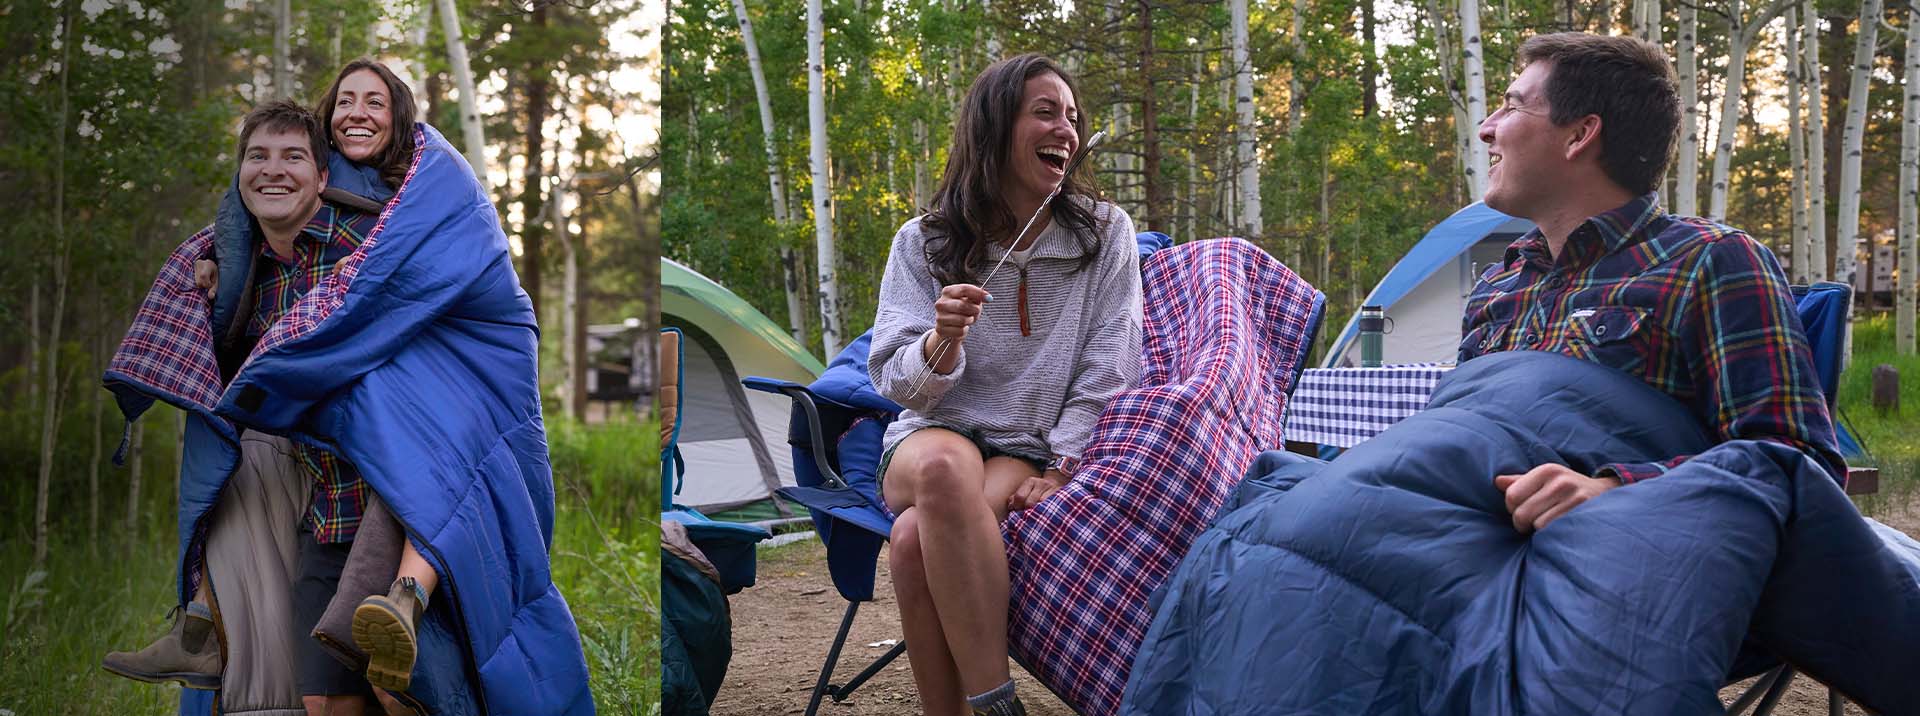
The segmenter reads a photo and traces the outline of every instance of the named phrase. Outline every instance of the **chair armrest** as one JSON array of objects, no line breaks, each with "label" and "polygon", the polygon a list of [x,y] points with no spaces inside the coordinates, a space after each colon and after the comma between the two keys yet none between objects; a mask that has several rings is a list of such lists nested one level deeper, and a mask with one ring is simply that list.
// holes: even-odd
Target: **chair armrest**
[{"label": "chair armrest", "polygon": [[816,467],[828,487],[835,489],[846,489],[847,485],[827,461],[827,450],[820,417],[813,393],[804,386],[788,381],[752,376],[741,379],[744,386],[758,391],[788,395],[794,402],[796,407],[802,411],[806,419],[811,447],[810,451]]}]

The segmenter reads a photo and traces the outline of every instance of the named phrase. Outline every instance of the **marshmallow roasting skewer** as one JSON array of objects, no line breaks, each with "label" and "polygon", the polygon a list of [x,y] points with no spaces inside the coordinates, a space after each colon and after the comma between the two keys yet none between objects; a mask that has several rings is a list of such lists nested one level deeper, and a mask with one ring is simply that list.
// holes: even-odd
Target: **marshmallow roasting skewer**
[{"label": "marshmallow roasting skewer", "polygon": [[[983,287],[988,284],[1022,241],[1041,212],[1048,207],[1064,185],[1065,181],[1105,138],[1106,132],[1102,129],[1090,137],[1078,156],[1068,163],[1061,179],[1049,193],[1026,223],[1013,241],[1009,243],[1007,250],[979,285]],[[951,343],[951,339],[942,339],[910,394],[909,398],[918,396],[925,383],[929,379]]]}]

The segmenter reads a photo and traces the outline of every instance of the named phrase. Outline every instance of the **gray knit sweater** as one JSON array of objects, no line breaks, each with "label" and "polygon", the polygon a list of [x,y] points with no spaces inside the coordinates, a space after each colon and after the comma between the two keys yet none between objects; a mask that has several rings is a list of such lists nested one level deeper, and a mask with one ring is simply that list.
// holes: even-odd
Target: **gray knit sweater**
[{"label": "gray knit sweater", "polygon": [[[1141,372],[1142,295],[1138,253],[1131,219],[1115,205],[1101,202],[1094,210],[1098,256],[1084,268],[1079,267],[1080,243],[1069,230],[1054,222],[1035,240],[1026,267],[1029,336],[1022,336],[1018,308],[1022,271],[1012,259],[983,287],[993,296],[959,348],[959,360],[952,373],[931,375],[916,396],[913,388],[929,367],[920,345],[934,328],[934,303],[943,287],[929,271],[921,218],[909,221],[896,233],[881,286],[868,369],[877,391],[906,408],[887,431],[883,442],[889,451],[915,429],[937,425],[971,431],[986,445],[1006,453],[1044,459],[1056,455],[1078,458],[1089,440],[1095,422],[1113,396],[1135,385]],[[1005,250],[995,246],[979,274],[981,279]]]}]

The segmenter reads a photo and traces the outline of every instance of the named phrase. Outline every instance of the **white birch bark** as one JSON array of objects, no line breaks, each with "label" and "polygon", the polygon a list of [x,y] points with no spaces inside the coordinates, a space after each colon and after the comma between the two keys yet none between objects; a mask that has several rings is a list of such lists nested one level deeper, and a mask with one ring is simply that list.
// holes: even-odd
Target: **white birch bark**
[{"label": "white birch bark", "polygon": [[127,456],[129,468],[129,478],[128,501],[125,524],[129,551],[140,542],[139,521],[140,514],[143,464],[144,421],[135,421],[130,425],[129,450]]},{"label": "white birch bark", "polygon": [[1805,131],[1808,169],[1808,240],[1811,250],[1809,266],[1809,281],[1825,281],[1829,276],[1826,257],[1829,253],[1829,238],[1827,218],[1823,76],[1819,49],[1820,23],[1816,5],[1813,0],[1803,0],[1802,11],[1804,17],[1802,66],[1807,110]]},{"label": "white birch bark", "polygon": [[1737,140],[1737,124],[1742,112],[1740,102],[1743,94],[1747,50],[1762,28],[1790,6],[1793,0],[1775,0],[1752,18],[1743,22],[1741,0],[1732,0],[1730,10],[1729,60],[1726,72],[1713,166],[1708,219],[1725,221],[1730,185],[1730,166]]},{"label": "white birch bark", "polygon": [[1920,230],[1920,9],[1910,0],[1907,4],[1907,15],[1902,133],[1899,191],[1900,201],[1897,255],[1896,319],[1895,344],[1897,355],[1915,354],[1916,288],[1916,243]]},{"label": "white birch bark", "polygon": [[1805,145],[1801,113],[1804,102],[1800,52],[1798,13],[1790,7],[1785,14],[1786,75],[1788,82],[1787,104],[1788,110],[1788,140],[1791,166],[1790,192],[1791,214],[1791,281],[1797,284],[1809,284],[1812,249],[1808,234],[1807,189],[1807,171]]},{"label": "white birch bark", "polygon": [[[1483,45],[1481,39],[1478,0],[1460,0],[1460,10],[1467,105],[1467,122],[1475,131],[1488,115],[1483,66]],[[1468,142],[1467,176],[1472,195],[1477,198],[1484,196],[1487,188],[1489,165],[1489,157],[1486,145],[1477,141]]]},{"label": "white birch bark", "polygon": [[1694,3],[1684,2],[1680,4],[1680,27],[1677,39],[1676,65],[1680,87],[1681,113],[1680,144],[1677,154],[1678,162],[1676,188],[1672,203],[1675,213],[1691,216],[1697,214],[1699,141],[1699,80],[1697,66],[1698,9]]},{"label": "white birch bark", "polygon": [[[774,133],[774,122],[768,87],[752,24],[744,0],[732,0],[749,63],[750,74],[754,83],[763,135],[763,143],[775,223],[784,229],[789,220],[786,181],[779,162]],[[805,344],[805,320],[796,269],[797,258],[792,247],[782,245],[779,250],[784,280],[788,311],[789,333],[799,342]]]},{"label": "white birch bark", "polygon": [[1882,0],[1863,0],[1858,23],[1846,118],[1843,132],[1836,249],[1833,279],[1853,286],[1856,263],[1856,241],[1859,236],[1861,169],[1867,98],[1875,54],[1879,21],[1883,13]]},{"label": "white birch bark", "polygon": [[[1425,5],[1434,34],[1439,61],[1438,65],[1451,112],[1455,131],[1455,161],[1461,180],[1454,187],[1465,186],[1469,193],[1473,192],[1467,169],[1473,145],[1478,142],[1477,134],[1478,124],[1469,122],[1466,107],[1466,100],[1456,83],[1455,64],[1459,59],[1452,43],[1446,11],[1438,4],[1438,0],[1427,0]],[[1473,193],[1472,200],[1477,201],[1483,197]]]},{"label": "white birch bark", "polygon": [[276,99],[291,99],[294,95],[291,78],[289,37],[290,33],[291,15],[290,0],[276,0],[274,5],[275,23],[272,65],[272,96]]},{"label": "white birch bark", "polygon": [[73,40],[71,9],[62,14],[62,51],[59,88],[60,106],[55,132],[52,232],[55,244],[53,288],[54,304],[48,327],[49,332],[43,390],[41,438],[35,506],[33,568],[44,566],[50,539],[48,519],[51,474],[57,428],[61,388],[58,368],[65,306],[69,291],[70,257],[64,229],[64,192],[66,181],[64,154],[70,107],[71,48]]},{"label": "white birch bark", "polygon": [[810,157],[814,220],[816,231],[816,267],[824,360],[831,360],[841,348],[837,276],[837,254],[834,243],[825,98],[823,45],[824,37],[822,0],[809,0],[807,20]]},{"label": "white birch bark", "polygon": [[1293,53],[1293,64],[1289,72],[1289,116],[1288,131],[1290,138],[1302,123],[1304,102],[1303,94],[1304,90],[1300,75],[1300,68],[1305,64],[1306,48],[1304,37],[1304,16],[1308,10],[1306,0],[1295,0],[1291,22],[1291,37]]},{"label": "white birch bark", "polygon": [[[425,60],[431,31],[431,25],[434,6],[429,2],[421,2],[412,26],[408,31],[408,38],[414,49],[408,67],[415,86],[424,89],[427,84],[427,65]],[[416,93],[416,116],[426,117],[427,99],[425,91]]]},{"label": "white birch bark", "polygon": [[1256,240],[1263,233],[1259,186],[1259,170],[1254,133],[1255,115],[1249,45],[1247,0],[1232,0],[1230,10],[1233,26],[1232,60],[1234,64],[1235,87],[1237,187],[1243,209],[1241,213],[1242,222],[1235,232],[1250,240]]},{"label": "white birch bark", "polygon": [[474,79],[454,0],[436,0],[447,47],[450,68],[459,92],[459,104],[465,156],[470,167],[482,186],[487,186],[487,176],[484,133],[478,112]]}]

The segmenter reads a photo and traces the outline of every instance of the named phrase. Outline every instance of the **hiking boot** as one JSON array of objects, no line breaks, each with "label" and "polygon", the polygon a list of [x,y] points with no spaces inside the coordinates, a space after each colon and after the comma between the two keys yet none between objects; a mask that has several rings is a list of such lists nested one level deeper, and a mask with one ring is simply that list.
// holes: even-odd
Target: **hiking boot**
[{"label": "hiking boot", "polygon": [[358,608],[369,596],[380,595],[380,582],[392,584],[401,558],[405,539],[402,527],[377,497],[370,497],[354,536],[348,559],[342,569],[334,595],[311,633],[324,651],[355,673],[365,672],[368,661],[366,653],[354,645],[353,625]]},{"label": "hiking boot", "polygon": [[402,577],[394,582],[388,594],[371,596],[364,599],[354,612],[352,632],[356,645],[367,655],[366,678],[373,686],[400,693],[408,688],[417,652],[416,624],[425,611],[426,599],[412,577]]},{"label": "hiking boot", "polygon": [[186,610],[176,607],[170,615],[174,622],[168,633],[138,652],[111,652],[103,659],[102,667],[112,673],[148,683],[177,682],[188,688],[214,691],[220,688],[223,665],[218,639],[213,636],[214,626],[210,610],[198,603],[190,603]]}]

